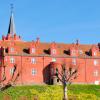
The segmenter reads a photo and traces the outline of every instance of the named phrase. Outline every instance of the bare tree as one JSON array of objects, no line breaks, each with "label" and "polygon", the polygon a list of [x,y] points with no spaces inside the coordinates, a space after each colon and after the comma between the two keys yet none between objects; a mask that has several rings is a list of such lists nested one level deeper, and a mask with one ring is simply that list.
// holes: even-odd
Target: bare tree
[{"label": "bare tree", "polygon": [[62,82],[63,87],[63,91],[64,97],[63,95],[63,100],[68,100],[68,96],[67,93],[68,89],[67,88],[67,84],[71,84],[72,80],[77,78],[77,76],[78,66],[74,66],[70,65],[67,69],[66,64],[62,64],[61,67],[62,65],[62,72],[59,72],[58,68],[56,68],[56,74],[55,74],[60,81]]},{"label": "bare tree", "polygon": [[[13,68],[13,71],[11,79],[5,84],[7,85],[2,86],[0,89],[2,91],[10,87],[14,84],[15,84],[15,82],[18,78],[20,74],[20,72],[17,72],[17,74],[15,74],[17,70],[17,65],[15,64]],[[3,79],[0,83],[4,82],[6,80],[5,69],[5,65],[4,67],[4,72]]]}]

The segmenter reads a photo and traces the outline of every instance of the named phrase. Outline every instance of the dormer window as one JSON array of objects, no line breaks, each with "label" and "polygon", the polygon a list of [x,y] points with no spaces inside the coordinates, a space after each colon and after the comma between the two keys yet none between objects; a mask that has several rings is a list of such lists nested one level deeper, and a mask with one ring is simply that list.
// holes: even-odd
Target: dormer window
[{"label": "dormer window", "polygon": [[35,53],[36,49],[35,51],[35,48],[32,48],[32,53]]},{"label": "dormer window", "polygon": [[83,52],[82,50],[79,50],[79,53],[80,55],[84,53]]},{"label": "dormer window", "polygon": [[14,48],[9,49],[12,51],[10,52],[14,52]]},{"label": "dormer window", "polygon": [[72,50],[72,55],[76,54],[76,50]]},{"label": "dormer window", "polygon": [[94,52],[94,56],[98,55],[97,54],[97,52]]},{"label": "dormer window", "polygon": [[56,54],[56,49],[53,49],[52,52],[52,54]]}]

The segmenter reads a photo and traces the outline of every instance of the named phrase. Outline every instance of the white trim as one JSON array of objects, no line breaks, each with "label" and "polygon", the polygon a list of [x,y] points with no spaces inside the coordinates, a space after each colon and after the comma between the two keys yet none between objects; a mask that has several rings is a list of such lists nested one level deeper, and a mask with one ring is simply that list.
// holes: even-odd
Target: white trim
[{"label": "white trim", "polygon": [[37,74],[37,70],[33,68],[32,70],[32,74],[33,76]]},{"label": "white trim", "polygon": [[97,60],[94,60],[94,64],[95,66],[99,63],[98,62]]},{"label": "white trim", "polygon": [[76,58],[72,58],[72,64],[75,65],[76,65]]},{"label": "white trim", "polygon": [[56,54],[56,49],[52,49],[52,54]]},{"label": "white trim", "polygon": [[35,58],[31,58],[31,62],[32,64],[36,64],[36,59]]},{"label": "white trim", "polygon": [[35,53],[36,51],[36,49],[34,48],[32,48],[32,53]]},{"label": "white trim", "polygon": [[12,56],[10,59],[10,63],[15,63],[15,60]]},{"label": "white trim", "polygon": [[56,62],[56,58],[52,58],[52,62]]},{"label": "white trim", "polygon": [[12,75],[14,71],[14,68],[10,68],[10,75]]}]

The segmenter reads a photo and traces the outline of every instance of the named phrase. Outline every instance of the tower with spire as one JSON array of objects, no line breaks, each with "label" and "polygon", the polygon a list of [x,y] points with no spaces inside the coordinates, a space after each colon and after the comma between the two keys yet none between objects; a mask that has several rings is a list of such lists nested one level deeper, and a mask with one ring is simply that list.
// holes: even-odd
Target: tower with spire
[{"label": "tower with spire", "polygon": [[19,35],[18,37],[16,34],[16,33],[14,20],[13,9],[13,4],[11,4],[11,14],[9,24],[7,35],[8,36],[4,36],[3,34],[2,39],[3,40],[11,40],[9,41],[13,40],[16,41],[14,40],[19,41],[21,40]]}]

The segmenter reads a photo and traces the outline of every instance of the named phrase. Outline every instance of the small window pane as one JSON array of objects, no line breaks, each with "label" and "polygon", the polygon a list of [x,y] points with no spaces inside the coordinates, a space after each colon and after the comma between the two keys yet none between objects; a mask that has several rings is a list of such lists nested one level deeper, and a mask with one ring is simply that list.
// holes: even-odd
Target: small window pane
[{"label": "small window pane", "polygon": [[97,52],[94,52],[94,56],[98,55],[97,54]]},{"label": "small window pane", "polygon": [[11,48],[11,52],[14,52],[14,48]]},{"label": "small window pane", "polygon": [[32,53],[35,53],[35,48],[32,48]]},{"label": "small window pane", "polygon": [[94,60],[94,65],[97,65],[98,63],[98,61],[96,60]]},{"label": "small window pane", "polygon": [[97,70],[95,71],[94,72],[94,76],[98,76],[99,72],[98,74],[98,70]]},{"label": "small window pane", "polygon": [[52,58],[52,62],[56,62],[56,58]]},{"label": "small window pane", "polygon": [[32,64],[35,64],[36,63],[36,59],[34,58],[32,58],[31,61]]},{"label": "small window pane", "polygon": [[72,60],[72,64],[76,65],[76,58],[73,58]]},{"label": "small window pane", "polygon": [[76,52],[76,50],[72,50],[72,54],[75,54]]},{"label": "small window pane", "polygon": [[11,68],[10,71],[11,76],[14,72],[14,68]]},{"label": "small window pane", "polygon": [[10,63],[15,63],[15,60],[12,56],[10,59]]},{"label": "small window pane", "polygon": [[56,49],[53,49],[52,52],[54,54],[56,54]]},{"label": "small window pane", "polygon": [[36,75],[37,74],[37,70],[36,69],[32,69],[32,75]]}]

